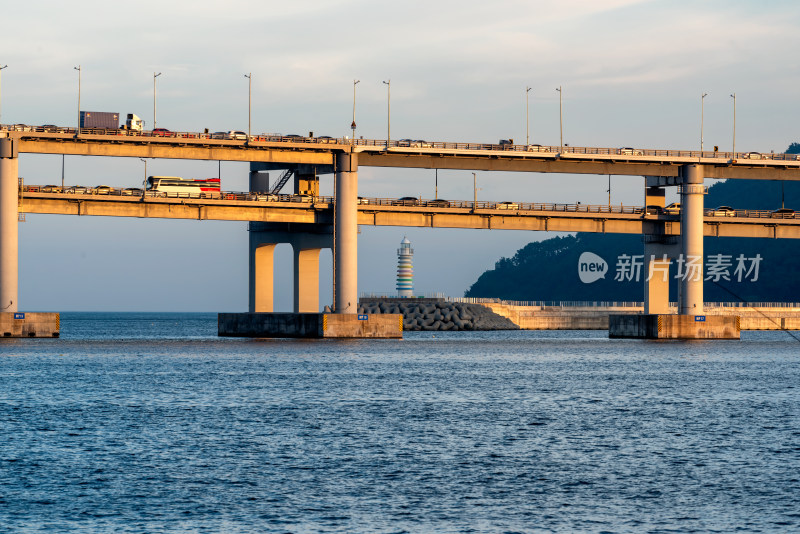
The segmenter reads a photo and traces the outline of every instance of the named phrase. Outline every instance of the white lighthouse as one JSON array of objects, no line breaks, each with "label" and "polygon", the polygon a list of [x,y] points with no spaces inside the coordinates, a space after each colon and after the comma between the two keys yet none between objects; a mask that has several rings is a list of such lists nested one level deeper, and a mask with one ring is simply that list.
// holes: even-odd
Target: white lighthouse
[{"label": "white lighthouse", "polygon": [[399,297],[413,297],[413,250],[410,242],[405,236],[402,241],[399,249],[397,249],[398,264],[397,271],[397,282],[396,287]]}]

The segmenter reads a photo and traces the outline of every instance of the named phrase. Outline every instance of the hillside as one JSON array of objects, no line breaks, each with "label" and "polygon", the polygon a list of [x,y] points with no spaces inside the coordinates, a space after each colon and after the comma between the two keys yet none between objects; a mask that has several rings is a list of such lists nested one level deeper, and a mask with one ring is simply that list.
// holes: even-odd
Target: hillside
[{"label": "hillside", "polygon": [[[606,301],[643,301],[643,280],[616,280],[618,262],[623,255],[633,256],[644,254],[640,235],[579,233],[574,236],[558,237],[530,243],[521,249],[511,258],[501,258],[492,270],[484,272],[465,293],[465,297],[491,297],[509,300],[561,301],[575,300]],[[732,280],[705,281],[705,301],[757,301],[800,302],[800,240],[777,240],[742,238],[721,238],[705,237],[705,257],[718,254],[731,256],[731,266],[724,269]],[[772,210],[781,206],[781,183],[751,180],[728,180],[711,186],[705,201],[707,207],[728,206],[738,209]],[[582,283],[578,275],[578,260],[583,252],[591,252],[603,258],[608,264],[608,271],[605,277],[591,283]],[[786,182],[784,189],[785,207],[800,210],[800,182]],[[739,281],[735,273],[739,255],[745,256],[741,267],[751,268],[757,255],[762,258],[758,266],[758,277],[755,281],[755,269],[748,275],[744,270]],[[671,282],[671,300],[677,300],[677,282]],[[800,145],[792,143],[789,153],[800,153]],[[675,276],[675,264],[670,275]]]}]

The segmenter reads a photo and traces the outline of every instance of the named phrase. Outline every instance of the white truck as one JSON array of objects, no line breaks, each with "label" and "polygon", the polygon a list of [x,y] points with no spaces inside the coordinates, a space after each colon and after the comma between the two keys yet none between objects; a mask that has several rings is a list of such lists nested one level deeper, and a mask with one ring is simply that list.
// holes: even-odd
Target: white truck
[{"label": "white truck", "polygon": [[126,130],[141,131],[144,129],[144,120],[140,118],[135,114],[128,112],[125,124],[121,128]]}]

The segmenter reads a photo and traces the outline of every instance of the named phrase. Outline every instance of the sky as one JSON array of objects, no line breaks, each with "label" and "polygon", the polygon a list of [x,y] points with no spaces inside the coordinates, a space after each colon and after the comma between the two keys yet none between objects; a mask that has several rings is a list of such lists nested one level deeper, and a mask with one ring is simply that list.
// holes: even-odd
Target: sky
[{"label": "sky", "polygon": [[[391,80],[391,137],[463,142],[495,142],[503,137],[551,146],[559,144],[559,85],[563,91],[563,137],[570,146],[699,149],[702,96],[704,92],[704,146],[730,150],[733,139],[733,92],[736,97],[736,146],[739,151],[780,152],[799,139],[796,52],[800,47],[800,4],[792,1],[721,1],[593,0],[461,2],[432,0],[395,3],[353,0],[236,1],[101,1],[9,3],[0,22],[0,67],[0,122],[75,126],[78,114],[78,73],[73,67],[81,66],[81,110],[136,113],[150,125],[153,118],[153,74],[157,72],[157,126],[179,131],[247,130],[248,115],[248,73],[252,73],[252,132],[349,136],[355,79],[357,136],[384,139],[387,126],[387,80]],[[29,214],[20,226],[20,310],[35,311],[247,311],[247,236],[246,223],[62,216]],[[394,293],[397,248],[405,235],[414,246],[415,293],[461,296],[482,272],[528,243],[555,235],[539,232],[405,228],[361,226],[359,240],[359,292]],[[608,176],[479,172],[478,200],[533,202],[608,203]],[[134,187],[142,183],[144,168],[138,158],[67,157],[64,162],[66,184]],[[360,196],[434,198],[434,170],[359,168]],[[150,160],[147,173],[196,177],[221,175],[223,190],[247,190],[247,163]],[[22,154],[19,172],[27,184],[61,183],[61,156]],[[276,311],[291,311],[291,248],[283,244],[276,249]],[[473,198],[472,172],[443,170],[438,173],[438,197],[455,200]],[[611,203],[642,205],[643,180],[637,177],[611,177]],[[331,251],[323,251],[320,266],[320,306],[331,302]],[[331,194],[333,177],[321,176],[322,194]]]}]

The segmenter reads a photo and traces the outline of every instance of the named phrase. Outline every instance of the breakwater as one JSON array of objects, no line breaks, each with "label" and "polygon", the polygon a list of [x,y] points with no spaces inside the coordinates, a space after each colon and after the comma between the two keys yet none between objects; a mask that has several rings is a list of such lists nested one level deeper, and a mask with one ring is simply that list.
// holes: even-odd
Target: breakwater
[{"label": "breakwater", "polygon": [[403,330],[410,331],[474,331],[497,330],[516,330],[520,328],[510,320],[496,313],[483,305],[455,302],[448,302],[442,299],[361,299],[358,310],[358,314],[403,314]]}]

